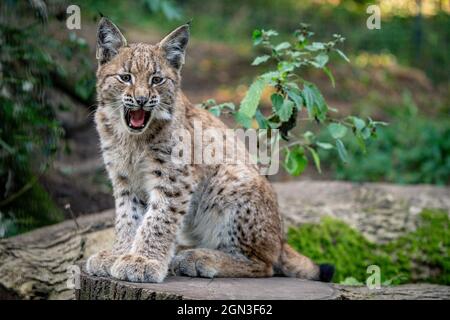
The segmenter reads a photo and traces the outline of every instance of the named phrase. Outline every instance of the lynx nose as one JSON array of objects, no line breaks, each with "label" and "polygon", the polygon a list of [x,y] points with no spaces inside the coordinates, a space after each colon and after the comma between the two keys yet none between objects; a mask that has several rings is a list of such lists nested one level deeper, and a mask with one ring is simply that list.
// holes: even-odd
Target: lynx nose
[{"label": "lynx nose", "polygon": [[135,98],[136,101],[139,106],[142,107],[145,105],[148,100],[148,97],[143,96],[139,96]]}]

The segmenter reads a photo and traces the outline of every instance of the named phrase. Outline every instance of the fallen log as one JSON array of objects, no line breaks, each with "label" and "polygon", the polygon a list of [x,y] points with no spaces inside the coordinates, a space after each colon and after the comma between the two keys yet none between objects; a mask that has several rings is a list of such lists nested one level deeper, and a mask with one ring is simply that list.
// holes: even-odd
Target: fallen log
[{"label": "fallen log", "polygon": [[67,287],[68,271],[74,265],[87,256],[109,245],[113,236],[113,227],[114,210],[109,210],[98,214],[83,216],[76,221],[70,220],[54,225],[46,227],[18,236],[0,241],[0,299],[73,299],[74,295],[73,290]]},{"label": "fallen log", "polygon": [[362,286],[352,286],[334,285],[335,289],[339,292],[340,299],[351,300],[450,300],[450,286],[430,284],[422,283],[424,284],[408,284],[393,286],[384,286],[379,289],[372,289]]},{"label": "fallen log", "polygon": [[[342,220],[361,232],[373,242],[384,242],[392,240],[404,233],[415,229],[418,224],[420,211],[424,208],[438,208],[450,211],[450,189],[427,186],[399,186],[387,184],[358,184],[342,182],[316,181],[304,181],[273,184],[278,194],[280,209],[285,219],[285,227],[307,223],[318,223],[323,216],[331,216]],[[77,217],[77,224],[71,220],[14,237],[0,240],[0,299],[74,299],[74,290],[67,286],[71,266],[76,265],[93,253],[110,246],[113,238],[113,227],[114,211],[110,210],[101,213]],[[342,297],[354,298],[368,296],[363,289],[354,291],[354,287],[344,289],[339,288]],[[417,290],[428,291],[436,287],[422,287]],[[414,294],[419,297],[421,292]]]}]

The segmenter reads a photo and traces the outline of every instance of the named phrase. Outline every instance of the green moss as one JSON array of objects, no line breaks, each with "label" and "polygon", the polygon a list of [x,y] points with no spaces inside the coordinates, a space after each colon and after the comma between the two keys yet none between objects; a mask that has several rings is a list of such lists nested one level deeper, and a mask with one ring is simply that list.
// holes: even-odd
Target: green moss
[{"label": "green moss", "polygon": [[[429,282],[450,285],[450,245],[449,218],[446,211],[426,209],[421,214],[421,222],[419,227],[416,231],[408,233],[392,242],[385,244],[375,244],[369,241],[357,231],[340,221],[328,217],[323,219],[320,224],[306,224],[298,228],[290,228],[288,232],[288,242],[297,250],[310,257],[318,263],[333,263],[336,267],[335,282],[345,282],[364,283],[369,274],[365,273],[369,265],[378,265],[381,270],[381,277],[382,283],[389,283],[396,284],[412,282]],[[431,270],[431,272],[424,272],[424,270]]]}]

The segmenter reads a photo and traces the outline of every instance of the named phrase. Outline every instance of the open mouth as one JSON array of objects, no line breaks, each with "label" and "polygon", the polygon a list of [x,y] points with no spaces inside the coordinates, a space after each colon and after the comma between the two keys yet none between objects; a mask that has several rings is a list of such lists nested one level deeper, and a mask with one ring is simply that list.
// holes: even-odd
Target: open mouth
[{"label": "open mouth", "polygon": [[146,126],[150,119],[151,112],[150,111],[146,111],[142,109],[134,110],[129,109],[125,109],[125,121],[128,127],[133,130],[138,131],[142,130]]}]

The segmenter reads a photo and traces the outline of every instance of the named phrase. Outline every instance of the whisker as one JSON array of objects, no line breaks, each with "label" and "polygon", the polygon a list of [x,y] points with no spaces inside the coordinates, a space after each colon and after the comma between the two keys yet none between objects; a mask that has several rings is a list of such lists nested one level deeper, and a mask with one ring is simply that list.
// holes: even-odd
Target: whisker
[{"label": "whisker", "polygon": [[160,106],[169,108],[173,106],[172,105],[165,103],[161,102],[157,105]]}]

